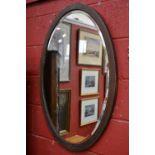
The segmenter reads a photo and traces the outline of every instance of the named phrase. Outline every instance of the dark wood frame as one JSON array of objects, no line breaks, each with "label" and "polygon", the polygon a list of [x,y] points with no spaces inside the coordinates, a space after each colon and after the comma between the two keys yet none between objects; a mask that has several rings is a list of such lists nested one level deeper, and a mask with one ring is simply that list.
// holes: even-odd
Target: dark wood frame
[{"label": "dark wood frame", "polygon": [[66,117],[67,121],[67,127],[65,131],[64,129],[62,134],[61,132],[63,131],[59,131],[59,133],[61,136],[66,134],[69,133],[70,127],[70,111],[71,97],[71,90],[69,89],[60,89],[59,93],[66,93],[67,95],[68,100],[67,107],[67,119]]},{"label": "dark wood frame", "polygon": [[89,64],[87,64],[79,63],[79,50],[80,42],[79,44],[80,36],[80,32],[89,33],[96,35],[98,35],[100,37],[98,33],[95,32],[95,30],[90,30],[92,29],[86,30],[86,28],[84,29],[85,28],[80,28],[78,32],[78,48],[77,61],[78,65],[82,65],[93,66],[97,66],[101,67],[103,63],[103,51],[104,53],[103,48],[102,46],[102,52],[101,61],[101,65]]},{"label": "dark wood frame", "polygon": [[[100,15],[93,9],[85,5],[77,3],[67,7],[56,17],[52,24],[48,33],[48,35],[44,45],[42,58],[41,61],[41,91],[42,103],[44,111],[48,126],[56,140],[58,141],[58,143],[65,147],[67,149],[73,151],[82,151],[87,149],[93,145],[105,131],[107,127],[112,114],[115,101],[116,94],[117,88],[117,69],[115,55],[111,37],[106,25]],[[80,10],[85,12],[89,14],[94,20],[100,29],[101,33],[103,34],[108,53],[109,65],[109,94],[107,98],[107,102],[106,109],[105,109],[103,117],[101,118],[101,122],[96,130],[92,136],[85,141],[81,143],[75,144],[70,143],[64,140],[58,133],[51,119],[51,116],[49,110],[49,106],[51,99],[51,95],[49,85],[50,80],[50,76],[49,71],[52,67],[47,65],[48,54],[47,47],[49,40],[53,31],[57,25],[60,19],[68,13],[75,10]],[[52,79],[53,81],[53,76]]]}]

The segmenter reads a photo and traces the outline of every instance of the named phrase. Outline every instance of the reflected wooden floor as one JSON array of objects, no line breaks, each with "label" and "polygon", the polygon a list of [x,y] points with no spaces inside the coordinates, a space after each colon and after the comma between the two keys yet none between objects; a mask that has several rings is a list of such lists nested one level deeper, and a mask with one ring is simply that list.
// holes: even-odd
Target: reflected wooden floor
[{"label": "reflected wooden floor", "polygon": [[78,135],[74,135],[74,136],[67,138],[66,137],[66,141],[67,141],[71,143],[79,143],[85,140],[87,137],[82,136]]}]

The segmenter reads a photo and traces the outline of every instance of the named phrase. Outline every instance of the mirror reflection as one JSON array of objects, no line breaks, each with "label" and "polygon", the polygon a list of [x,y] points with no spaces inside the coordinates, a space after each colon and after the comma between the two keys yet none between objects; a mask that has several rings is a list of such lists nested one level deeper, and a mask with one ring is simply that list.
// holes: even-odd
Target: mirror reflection
[{"label": "mirror reflection", "polygon": [[106,47],[104,41],[104,36],[102,36],[100,31],[97,25],[89,15],[82,11],[73,11],[66,15],[65,15],[57,25],[54,30],[49,41],[47,49],[48,52],[52,52],[52,61],[53,59],[51,75],[52,73],[52,80],[51,101],[49,109],[52,121],[57,131],[62,138],[67,141],[71,143],[80,143],[88,139],[94,133],[97,128],[104,113],[106,106],[106,98],[108,94],[108,63]]}]

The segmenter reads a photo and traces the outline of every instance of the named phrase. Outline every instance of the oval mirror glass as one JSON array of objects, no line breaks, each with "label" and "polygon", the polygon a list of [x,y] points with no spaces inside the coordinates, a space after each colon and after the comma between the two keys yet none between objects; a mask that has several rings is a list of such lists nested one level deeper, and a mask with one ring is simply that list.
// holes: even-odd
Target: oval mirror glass
[{"label": "oval mirror glass", "polygon": [[[45,44],[45,48],[42,60],[42,92],[44,109],[50,127],[55,136],[61,144],[72,150],[81,150],[91,145],[95,142],[101,133],[105,129],[111,114],[113,106],[116,86],[116,77],[115,62],[112,45],[109,34],[103,22],[101,24],[101,19],[97,13],[93,10],[96,13],[92,15],[92,9],[82,5],[74,5],[63,11],[57,19],[50,30],[48,38]],[[85,147],[79,147],[85,144]],[[101,27],[102,24],[105,27]]]}]

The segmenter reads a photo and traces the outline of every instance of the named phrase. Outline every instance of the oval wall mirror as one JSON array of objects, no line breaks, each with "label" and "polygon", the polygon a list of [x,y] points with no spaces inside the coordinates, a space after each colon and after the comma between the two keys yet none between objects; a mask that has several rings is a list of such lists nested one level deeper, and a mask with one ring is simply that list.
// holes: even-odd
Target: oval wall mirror
[{"label": "oval wall mirror", "polygon": [[98,13],[90,7],[80,4],[75,4],[68,7],[62,11],[53,23],[50,29],[49,34],[45,42],[44,51],[42,56],[41,69],[41,91],[45,115],[50,129],[56,140],[66,148],[73,151],[81,151],[86,149],[95,143],[107,127],[109,120],[111,116],[115,100],[117,82],[116,65],[113,46],[110,35],[104,22]]}]

